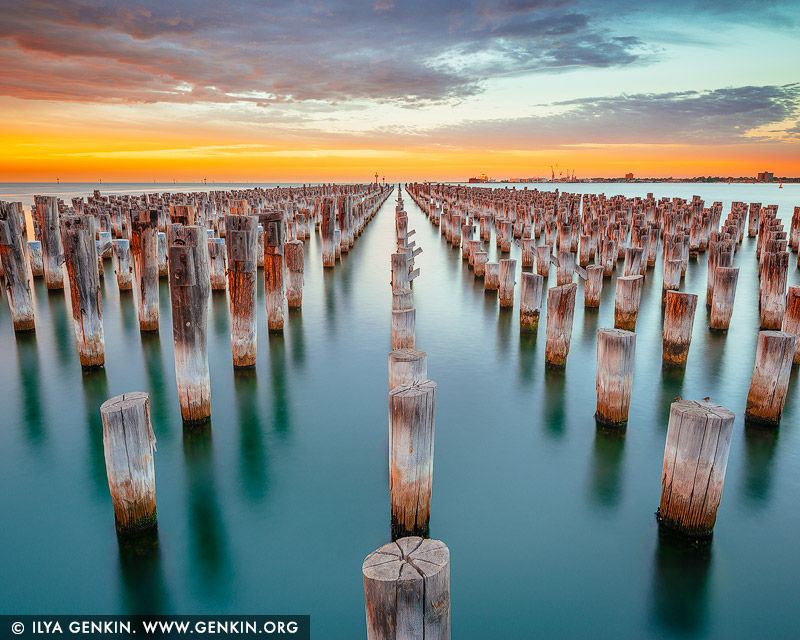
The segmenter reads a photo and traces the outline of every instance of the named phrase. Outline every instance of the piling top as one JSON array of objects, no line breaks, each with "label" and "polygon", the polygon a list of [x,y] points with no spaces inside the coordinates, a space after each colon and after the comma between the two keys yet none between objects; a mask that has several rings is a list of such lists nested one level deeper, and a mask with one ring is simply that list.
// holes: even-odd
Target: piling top
[{"label": "piling top", "polygon": [[101,413],[108,413],[121,411],[144,404],[149,401],[149,394],[145,392],[130,392],[110,398],[102,404],[100,409]]},{"label": "piling top", "polygon": [[609,336],[622,339],[629,338],[635,339],[635,332],[621,329],[613,328],[601,328],[597,329],[598,337],[601,333]]},{"label": "piling top", "polygon": [[390,356],[397,362],[414,362],[422,358],[426,358],[427,354],[423,351],[411,348],[402,348],[400,349],[396,349],[390,352]]},{"label": "piling top", "polygon": [[794,334],[786,332],[775,330],[763,330],[759,332],[759,336],[763,335],[765,339],[789,339],[794,338]]},{"label": "piling top", "polygon": [[389,396],[413,397],[425,395],[432,391],[435,392],[437,384],[430,380],[422,380],[409,384],[401,385],[394,388],[389,392]]},{"label": "piling top", "polygon": [[724,421],[734,420],[735,414],[721,405],[713,402],[703,400],[703,401],[679,400],[671,404],[670,410],[706,419],[716,417]]},{"label": "piling top", "polygon": [[362,572],[365,578],[384,582],[408,581],[406,580],[420,581],[437,574],[449,565],[449,548],[441,541],[413,537],[400,538],[396,542],[388,543],[372,553],[363,561]]}]

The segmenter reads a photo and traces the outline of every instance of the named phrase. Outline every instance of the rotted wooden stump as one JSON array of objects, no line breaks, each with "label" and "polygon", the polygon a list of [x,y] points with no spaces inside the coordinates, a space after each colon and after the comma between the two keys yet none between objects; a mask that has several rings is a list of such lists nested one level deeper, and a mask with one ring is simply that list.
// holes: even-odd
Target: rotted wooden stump
[{"label": "rotted wooden stump", "polygon": [[717,267],[716,269],[714,289],[710,317],[710,329],[718,331],[728,331],[733,310],[739,270],[738,268]]},{"label": "rotted wooden stump", "polygon": [[112,260],[119,290],[131,290],[133,286],[133,268],[132,264],[129,239],[116,239],[112,241]]},{"label": "rotted wooden stump", "polygon": [[666,296],[663,332],[662,361],[665,366],[682,367],[686,364],[690,347],[694,318],[698,296],[693,294],[668,291]]},{"label": "rotted wooden stump", "polygon": [[152,428],[149,395],[143,392],[132,392],[113,397],[102,404],[100,410],[103,427],[103,441],[105,461],[110,492],[112,497],[117,531],[122,534],[134,533],[156,525],[155,477],[153,454],[155,450],[156,439]]},{"label": "rotted wooden stump", "polygon": [[681,275],[682,261],[678,259],[672,260],[664,260],[663,272],[662,291],[662,296],[665,296],[667,291],[676,291],[680,288]]},{"label": "rotted wooden stump", "polygon": [[579,265],[583,267],[589,266],[591,260],[590,255],[591,236],[587,235],[580,235],[579,240]]},{"label": "rotted wooden stump", "polygon": [[28,241],[28,254],[31,270],[31,275],[34,277],[42,277],[44,274],[43,257],[41,241]]},{"label": "rotted wooden stump", "polygon": [[302,302],[304,278],[304,247],[303,242],[296,240],[285,242],[284,249],[285,253],[287,277],[286,290],[287,304],[288,308],[293,308],[298,309],[302,307]]},{"label": "rotted wooden stump", "polygon": [[789,287],[787,294],[786,307],[783,322],[782,331],[791,334],[795,336],[795,347],[793,361],[794,364],[800,364],[800,287]]},{"label": "rotted wooden stump", "polygon": [[207,421],[211,416],[210,393],[210,378],[207,349],[207,329],[208,301],[210,294],[210,282],[207,237],[204,227],[172,225],[169,251],[170,273],[170,292],[172,308],[174,352],[177,387],[182,418],[187,423],[197,423]]},{"label": "rotted wooden stump", "polygon": [[621,426],[627,424],[630,405],[634,365],[636,334],[626,330],[601,328],[597,333],[597,367],[596,384],[597,408],[595,416],[598,423],[608,426]]},{"label": "rotted wooden stump", "polygon": [[[284,282],[283,227],[282,214],[277,213],[259,215],[259,219],[264,229],[264,272],[266,299],[267,324],[270,331],[283,331],[284,325]],[[339,246],[335,241],[335,249]]]},{"label": "rotted wooden stump", "polygon": [[418,383],[427,379],[427,356],[426,352],[420,350],[407,348],[393,350],[389,354],[388,359],[389,381],[389,388],[392,389],[399,386]]},{"label": "rotted wooden stump", "polygon": [[226,253],[225,240],[221,238],[207,238],[208,247],[211,289],[226,291]]},{"label": "rotted wooden stump", "polygon": [[792,363],[794,358],[796,337],[792,334],[778,331],[759,331],[754,370],[748,395],[745,414],[746,421],[778,426],[780,422],[787,394]]},{"label": "rotted wooden stump", "polygon": [[530,238],[522,238],[521,265],[524,268],[533,267],[535,263],[535,251],[534,240]]},{"label": "rotted wooden stump", "polygon": [[671,404],[662,475],[662,492],[657,517],[662,524],[670,528],[691,536],[709,536],[713,531],[722,494],[735,414],[720,405],[706,401],[692,401],[682,400]]},{"label": "rotted wooden stump", "polygon": [[159,326],[159,303],[158,232],[157,227],[158,211],[152,209],[132,214],[130,234],[130,245],[134,268],[135,287],[139,321],[141,331],[157,331]]},{"label": "rotted wooden stump", "polygon": [[227,215],[225,219],[226,233],[226,245],[228,256],[228,285],[231,320],[231,348],[234,367],[251,367],[255,365],[257,350],[257,292],[256,288],[259,227],[257,217],[250,215]]},{"label": "rotted wooden stump", "polygon": [[488,262],[488,252],[484,251],[476,251],[474,255],[474,274],[476,277],[485,278],[485,269]]},{"label": "rotted wooden stump", "polygon": [[574,256],[570,251],[560,250],[559,249],[557,257],[557,286],[565,285],[573,282],[575,269]]},{"label": "rotted wooden stump", "polygon": [[432,486],[434,444],[436,383],[429,380],[425,380],[412,384],[402,385],[389,390],[389,456],[392,538],[396,539],[409,535],[428,535]]},{"label": "rotted wooden stump", "polygon": [[31,331],[35,329],[35,319],[30,279],[28,273],[23,234],[15,203],[0,202],[0,265],[2,265],[6,294],[10,310],[12,322],[15,332]]},{"label": "rotted wooden stump", "polygon": [[638,315],[643,285],[643,276],[639,275],[633,276],[625,276],[617,278],[615,296],[615,328],[634,331]]},{"label": "rotted wooden stump", "polygon": [[61,220],[62,242],[69,280],[75,334],[81,364],[85,369],[104,366],[104,339],[102,317],[102,305],[97,264],[98,260],[95,236],[95,221],[93,215],[80,215],[76,216],[64,216]]},{"label": "rotted wooden stump", "polygon": [[553,368],[565,368],[570,345],[574,313],[577,285],[573,283],[566,285],[550,288],[548,293],[546,329],[546,345],[545,352],[546,366]]},{"label": "rotted wooden stump", "polygon": [[46,196],[35,196],[35,203],[38,226],[43,252],[43,258],[44,276],[47,289],[55,290],[64,288],[64,275],[61,261],[63,253],[61,239],[57,198]]},{"label": "rotted wooden stump", "polygon": [[771,330],[781,330],[785,308],[785,303],[789,258],[789,252],[768,253],[764,258],[761,279],[762,288],[761,295],[761,328]]},{"label": "rotted wooden stump", "polygon": [[525,331],[535,332],[538,330],[544,278],[538,274],[523,272],[522,279],[520,299],[520,330]]},{"label": "rotted wooden stump", "polygon": [[362,566],[365,599],[367,640],[450,640],[450,559],[449,550],[444,542],[416,537],[406,537],[385,545],[367,556]]},{"label": "rotted wooden stump", "polygon": [[168,277],[168,255],[167,238],[165,232],[158,232],[158,273],[159,277]]},{"label": "rotted wooden stump", "polygon": [[590,308],[599,308],[601,300],[603,285],[604,270],[602,265],[589,265],[586,269],[587,277],[584,284],[584,293],[585,307]]},{"label": "rotted wooden stump", "polygon": [[512,259],[501,259],[499,263],[499,281],[498,285],[499,291],[499,301],[500,307],[513,307],[514,301],[514,292],[515,282],[516,260]]},{"label": "rotted wooden stump", "polygon": [[335,239],[336,210],[335,203],[335,199],[331,197],[326,197],[322,204],[322,217],[321,228],[322,250],[322,262],[324,268],[331,268],[335,267],[336,254]]},{"label": "rotted wooden stump", "polygon": [[537,274],[544,277],[548,277],[550,268],[552,251],[550,245],[545,244],[536,247],[536,270]]},{"label": "rotted wooden stump", "polygon": [[646,263],[646,259],[643,255],[643,250],[639,247],[627,247],[625,250],[624,276],[642,275],[642,265]]},{"label": "rotted wooden stump", "polygon": [[392,310],[392,332],[391,337],[393,350],[406,348],[413,349],[415,346],[415,309],[412,308],[404,310]]}]

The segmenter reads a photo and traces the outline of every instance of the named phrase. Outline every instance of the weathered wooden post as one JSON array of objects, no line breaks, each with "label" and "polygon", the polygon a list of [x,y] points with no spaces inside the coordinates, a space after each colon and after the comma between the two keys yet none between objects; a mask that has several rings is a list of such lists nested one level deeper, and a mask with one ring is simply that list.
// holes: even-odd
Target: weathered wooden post
[{"label": "weathered wooden post", "polygon": [[682,261],[678,259],[672,260],[668,259],[664,261],[663,268],[662,296],[665,296],[667,291],[676,291],[680,288],[681,275]]},{"label": "weathered wooden post", "polygon": [[28,241],[28,253],[31,270],[31,275],[34,277],[41,277],[44,275],[43,256],[41,241]]},{"label": "weathered wooden post", "polygon": [[484,287],[485,291],[494,291],[499,290],[499,263],[490,263],[486,262],[484,269]]},{"label": "weathered wooden post", "polygon": [[531,238],[522,238],[521,266],[524,268],[529,267],[533,267],[535,262],[535,251],[534,240]]},{"label": "weathered wooden post", "polygon": [[541,245],[536,248],[536,270],[537,274],[544,277],[548,277],[549,273],[552,253],[550,245],[544,244],[546,245]]},{"label": "weathered wooden post", "polygon": [[226,254],[225,239],[219,238],[207,238],[209,258],[210,280],[212,290],[226,290]]},{"label": "weathered wooden post", "polygon": [[42,196],[35,196],[35,202],[38,225],[43,253],[44,276],[47,289],[63,289],[64,281],[62,264],[63,256],[59,220],[58,201],[56,197]]},{"label": "weathered wooden post", "polygon": [[226,215],[225,219],[226,233],[226,245],[228,256],[228,285],[231,320],[231,348],[234,367],[251,367],[255,365],[257,349],[257,291],[258,219],[252,215]]},{"label": "weathered wooden post", "polygon": [[538,274],[523,272],[522,279],[520,301],[520,327],[522,331],[527,331],[536,332],[538,328],[544,278]]},{"label": "weathered wooden post", "polygon": [[267,322],[269,331],[283,331],[284,325],[284,308],[283,237],[283,225],[281,213],[260,214],[259,219],[264,229],[264,272],[266,299]]},{"label": "weathered wooden post", "polygon": [[589,266],[591,258],[590,257],[590,253],[591,237],[588,235],[580,235],[579,254],[579,265],[583,267]]},{"label": "weathered wooden post", "polygon": [[446,640],[451,639],[450,622],[450,556],[448,547],[441,541],[410,536],[385,545],[367,556],[362,566],[365,599],[367,640],[403,640],[407,639]]},{"label": "weathered wooden post", "polygon": [[636,334],[630,331],[602,328],[597,331],[597,365],[596,384],[597,406],[595,417],[598,423],[608,426],[620,426],[627,423],[630,405],[634,365]]},{"label": "weathered wooden post", "polygon": [[574,278],[574,268],[575,266],[573,254],[569,251],[559,250],[557,256],[557,286],[568,284],[572,282]]},{"label": "weathered wooden post", "polygon": [[436,383],[429,380],[425,380],[413,384],[403,385],[391,389],[389,393],[389,455],[392,538],[396,539],[409,535],[427,536],[430,516],[430,503],[432,488]]},{"label": "weathered wooden post", "polygon": [[286,291],[288,308],[293,308],[298,309],[302,307],[302,301],[304,278],[304,246],[302,241],[298,240],[294,240],[285,243],[284,248],[285,252],[287,276]]},{"label": "weathered wooden post", "polygon": [[31,292],[31,286],[25,257],[24,240],[21,226],[15,203],[0,202],[0,265],[2,265],[7,298],[10,309],[12,322],[15,332],[31,331],[35,329],[34,307]]},{"label": "weathered wooden post", "polygon": [[130,257],[130,242],[126,239],[114,239],[112,242],[112,254],[114,270],[116,277],[119,290],[131,290],[133,285],[133,269]]},{"label": "weathered wooden post", "polygon": [[748,395],[745,414],[746,421],[762,423],[774,426],[779,425],[786,398],[795,348],[795,338],[794,334],[777,331],[759,331],[754,370]]},{"label": "weathered wooden post", "polygon": [[156,526],[155,476],[153,454],[155,450],[156,439],[152,428],[149,395],[143,392],[131,392],[114,397],[102,403],[100,410],[103,428],[103,443],[108,482],[114,508],[116,528],[120,534],[133,533]]},{"label": "weathered wooden post", "polygon": [[716,267],[716,271],[714,288],[710,318],[710,329],[718,331],[727,331],[729,327],[733,309],[738,278],[739,268]]},{"label": "weathered wooden post", "polygon": [[668,291],[665,300],[665,313],[663,331],[662,362],[664,366],[673,367],[681,367],[685,366],[690,348],[694,317],[697,304],[697,295],[672,291]]},{"label": "weathered wooden post", "polygon": [[391,337],[393,350],[406,348],[413,349],[415,346],[415,308],[409,308],[402,310],[393,310],[392,313]]},{"label": "weathered wooden post", "polygon": [[95,237],[95,221],[92,215],[63,216],[61,220],[62,243],[70,284],[70,290],[75,334],[81,364],[85,369],[104,366],[104,339],[102,319],[102,305],[97,264],[97,253]]},{"label": "weathered wooden post", "polygon": [[514,301],[515,271],[516,269],[516,260],[512,259],[501,259],[499,262],[499,301],[500,307],[513,307]]},{"label": "weathered wooden post", "polygon": [[485,269],[487,264],[488,258],[488,252],[484,251],[476,251],[474,254],[474,274],[476,277],[485,278]]},{"label": "weathered wooden post", "polygon": [[793,361],[794,364],[800,364],[800,287],[789,287],[787,294],[786,307],[783,320],[782,331],[791,334],[795,336],[795,347]]},{"label": "weathered wooden post", "polygon": [[159,277],[168,277],[168,263],[167,256],[168,258],[167,238],[165,232],[158,232],[158,273]]},{"label": "weathered wooden post", "polygon": [[784,312],[788,271],[789,253],[785,251],[769,253],[764,257],[761,278],[761,329],[780,330],[782,325]]},{"label": "weathered wooden post", "polygon": [[550,288],[548,292],[546,331],[546,346],[545,350],[546,366],[554,368],[565,368],[570,345],[574,313],[577,284],[570,284]]},{"label": "weathered wooden post", "polygon": [[427,379],[427,353],[416,349],[404,348],[394,350],[390,352],[388,357],[389,373],[389,388],[391,389],[403,385],[408,385],[418,383]]},{"label": "weathered wooden post", "polygon": [[322,262],[324,268],[330,268],[335,267],[336,254],[335,253],[335,226],[336,220],[335,199],[331,197],[325,197],[322,204],[322,219],[321,228],[322,250]]},{"label": "weathered wooden post", "polygon": [[707,536],[712,534],[722,493],[734,421],[734,414],[720,405],[706,401],[693,401],[681,400],[671,404],[662,474],[662,494],[657,516],[660,523],[670,528],[691,536]]},{"label": "weathered wooden post", "polygon": [[584,284],[584,293],[585,307],[590,308],[599,308],[603,286],[603,265],[589,265],[586,269],[587,277]]},{"label": "weathered wooden post", "polygon": [[158,263],[158,232],[157,228],[158,210],[153,209],[132,214],[130,233],[130,246],[133,259],[139,322],[141,331],[157,331],[159,326]]},{"label": "weathered wooden post", "polygon": [[208,301],[210,294],[210,281],[207,236],[203,227],[174,224],[171,228],[169,253],[170,273],[170,293],[172,308],[174,352],[177,386],[182,418],[187,424],[207,421],[211,416],[210,398],[210,377],[207,350],[207,329]]},{"label": "weathered wooden post", "polygon": [[643,285],[643,276],[639,275],[633,276],[625,276],[617,278],[615,296],[615,328],[634,331],[639,310]]}]

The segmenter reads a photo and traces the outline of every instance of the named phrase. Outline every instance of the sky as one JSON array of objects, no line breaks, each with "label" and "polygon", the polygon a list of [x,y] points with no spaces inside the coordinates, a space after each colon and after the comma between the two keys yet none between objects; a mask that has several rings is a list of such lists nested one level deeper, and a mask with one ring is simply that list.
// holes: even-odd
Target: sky
[{"label": "sky", "polygon": [[495,0],[258,1],[180,0],[106,1],[68,0],[0,0],[0,181],[237,181],[272,182],[369,181],[377,173],[388,180],[465,180],[482,172],[498,179],[574,175],[578,178],[621,176],[629,171],[641,177],[752,176],[764,170],[800,177],[800,1],[677,0],[666,2]]}]

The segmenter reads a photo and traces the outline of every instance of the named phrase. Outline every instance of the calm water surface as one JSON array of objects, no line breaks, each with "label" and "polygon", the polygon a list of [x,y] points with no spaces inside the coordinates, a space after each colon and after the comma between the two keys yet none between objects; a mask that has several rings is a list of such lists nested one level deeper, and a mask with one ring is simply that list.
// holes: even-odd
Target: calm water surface
[{"label": "calm water surface", "polygon": [[[315,638],[352,639],[365,635],[361,566],[364,556],[390,539],[387,475],[387,353],[390,349],[389,254],[394,250],[393,195],[334,271],[322,272],[319,235],[306,242],[306,281],[302,312],[289,313],[284,335],[267,334],[262,277],[259,273],[259,354],[255,372],[234,373],[231,364],[227,295],[212,294],[209,333],[213,417],[209,430],[183,430],[176,393],[168,289],[161,279],[161,330],[157,336],[140,335],[132,295],[118,291],[109,260],[102,285],[106,354],[106,370],[82,374],[74,341],[68,295],[47,292],[42,279],[35,279],[36,334],[15,337],[6,300],[0,301],[0,545],[3,550],[0,613],[310,613]],[[788,638],[797,636],[800,559],[796,540],[800,527],[800,393],[795,367],[780,431],[745,429],[742,416],[752,370],[758,329],[755,241],[745,239],[734,261],[741,271],[731,331],[723,337],[708,333],[705,305],[706,255],[690,263],[683,289],[700,295],[688,365],[683,375],[661,370],[661,260],[647,276],[637,328],[636,363],[630,421],[624,434],[597,432],[595,422],[596,328],[613,326],[613,282],[607,279],[599,312],[576,308],[571,350],[565,373],[547,372],[544,366],[544,320],[537,336],[519,336],[518,309],[504,311],[406,195],[411,228],[416,228],[421,275],[414,283],[418,347],[428,351],[429,376],[438,383],[436,445],[431,533],[450,547],[453,638],[593,637],[598,638]],[[737,414],[723,497],[711,550],[686,549],[659,534],[655,519],[669,406],[674,397],[712,398]],[[105,473],[99,405],[113,395],[135,390],[150,392],[157,447],[158,548],[141,555],[118,546]],[[732,200],[775,202],[786,226],[800,197],[798,185],[577,184],[569,191],[690,196],[723,201],[726,215]],[[95,185],[0,185],[0,198],[32,203],[34,193],[69,197],[88,194]],[[101,185],[103,192],[143,193],[153,185]],[[199,190],[204,185],[155,185],[155,190]],[[794,259],[789,284],[800,284]]]}]

